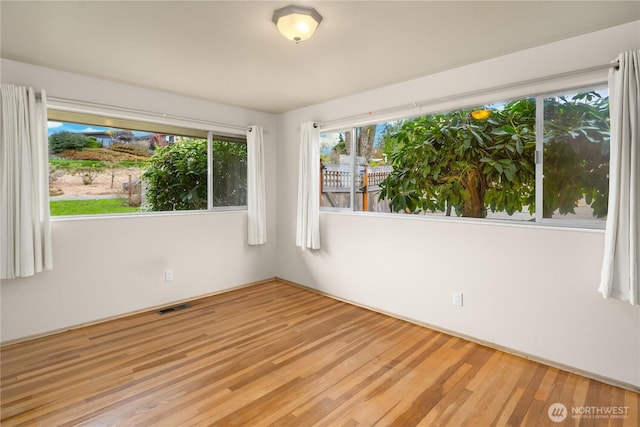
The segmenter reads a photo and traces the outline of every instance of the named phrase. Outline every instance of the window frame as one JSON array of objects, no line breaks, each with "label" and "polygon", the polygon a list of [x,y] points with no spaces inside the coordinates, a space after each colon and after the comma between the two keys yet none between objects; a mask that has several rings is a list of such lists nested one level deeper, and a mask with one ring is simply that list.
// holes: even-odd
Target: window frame
[{"label": "window frame", "polygon": [[[606,82],[562,90],[557,90],[540,94],[536,96],[536,155],[535,162],[536,170],[536,206],[543,207],[544,171],[544,128],[545,112],[544,103],[545,99],[553,97],[562,96],[574,92],[579,93],[608,89]],[[606,225],[606,218],[598,219],[584,219],[576,220],[569,217],[565,218],[544,218],[544,209],[536,209],[535,216],[535,223],[549,226],[600,229],[604,230]]]},{"label": "window frame", "polygon": [[161,120],[154,116],[136,111],[136,114],[123,114],[114,109],[97,105],[93,108],[89,108],[83,103],[84,108],[78,109],[73,102],[55,101],[48,104],[47,111],[47,121],[53,121],[100,126],[126,130],[155,132],[168,135],[201,139],[207,140],[207,208],[195,210],[140,211],[133,213],[113,213],[78,215],[69,215],[51,216],[51,220],[58,220],[116,217],[135,217],[151,215],[184,215],[220,212],[247,211],[247,205],[235,206],[213,206],[214,194],[213,141],[221,141],[247,145],[246,132],[241,131],[246,128],[232,126],[212,125],[194,120],[185,120],[173,117],[165,118]]},{"label": "window frame", "polygon": [[525,225],[539,227],[588,229],[593,230],[604,230],[607,219],[543,218],[543,201],[544,129],[544,100],[549,97],[560,96],[574,92],[578,93],[599,90],[608,89],[606,80],[600,79],[580,84],[561,86],[549,90],[537,90],[533,93],[525,91],[502,96],[501,91],[487,91],[485,96],[479,97],[470,96],[474,102],[466,100],[456,103],[450,103],[434,104],[433,108],[417,113],[409,111],[395,115],[388,115],[378,118],[370,114],[366,121],[341,122],[335,126],[321,127],[321,134],[335,132],[351,132],[354,136],[360,127],[374,124],[376,125],[397,120],[410,119],[450,111],[469,108],[479,105],[486,105],[520,99],[534,98],[536,105],[536,120],[535,177],[535,193],[536,206],[541,207],[536,209],[533,222],[515,219],[446,217],[430,212],[419,215],[406,215],[390,212],[386,213],[364,211],[358,210],[355,200],[355,182],[357,169],[355,163],[357,144],[357,137],[352,137],[350,150],[351,162],[354,167],[352,171],[351,194],[351,207],[345,208],[320,206],[320,212],[356,213],[360,215],[381,215],[387,217],[408,217],[455,220],[498,224],[505,225]]}]

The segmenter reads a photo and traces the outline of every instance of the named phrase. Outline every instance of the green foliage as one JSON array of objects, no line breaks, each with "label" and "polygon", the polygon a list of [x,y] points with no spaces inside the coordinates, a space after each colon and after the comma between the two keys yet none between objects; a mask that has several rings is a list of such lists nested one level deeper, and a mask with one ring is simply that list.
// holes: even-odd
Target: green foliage
[{"label": "green foliage", "polygon": [[247,203],[247,144],[222,141],[213,141],[213,206],[245,206]]},{"label": "green foliage", "polygon": [[346,142],[344,138],[344,133],[340,132],[337,133],[338,137],[338,141],[331,148],[330,152],[327,154],[323,153],[323,150],[321,150],[320,156],[322,164],[336,164],[340,162],[340,155],[348,154],[350,148]]},{"label": "green foliage", "polygon": [[101,214],[124,213],[132,213],[140,211],[136,208],[127,206],[125,200],[121,199],[96,199],[92,200],[50,200],[50,210],[51,216],[76,215],[90,215]]},{"label": "green foliage", "polygon": [[67,150],[78,150],[87,147],[91,140],[85,135],[64,131],[60,131],[49,136],[49,149],[54,153],[58,153]]},{"label": "green foliage", "polygon": [[[531,98],[507,103],[500,108],[491,109],[491,116],[485,120],[472,119],[471,110],[461,110],[399,122],[389,129],[383,142],[394,168],[393,172],[382,184],[380,199],[390,199],[391,210],[414,213],[430,211],[450,212],[453,207],[457,215],[476,217],[486,217],[487,210],[504,211],[511,215],[527,206],[531,214],[535,211],[535,102]],[[594,216],[603,217],[607,214],[608,134],[608,100],[592,92],[577,95],[571,98],[549,98],[545,104],[544,169],[544,216],[549,217],[556,210],[563,214],[573,212],[579,200],[584,199],[593,209]]]},{"label": "green foliage", "polygon": [[602,97],[593,91],[574,96],[570,99],[563,97],[545,99],[544,169],[544,186],[543,190],[544,204],[543,217],[551,217],[553,212],[558,210],[560,214],[574,213],[578,201],[584,197],[586,203],[592,207],[594,217],[601,218],[607,216],[608,200],[609,145],[609,119],[608,98]]},{"label": "green foliage", "polygon": [[159,147],[151,158],[142,176],[147,182],[146,198],[151,210],[156,211],[191,210],[207,209],[207,141],[199,139],[190,140],[186,139],[165,147]]},{"label": "green foliage", "polygon": [[78,160],[56,159],[50,158],[49,160],[50,170],[63,170],[71,173],[79,168],[84,167],[103,166],[104,163],[102,161],[90,160]]},{"label": "green foliage", "polygon": [[348,152],[345,141],[342,137],[342,134],[340,134],[340,140],[332,149],[332,155],[336,155],[338,156],[342,154],[347,154]]},{"label": "green foliage", "polygon": [[488,205],[493,210],[504,210],[511,214],[521,209],[524,204],[532,205],[535,200],[534,183],[535,119],[535,103],[529,99],[507,103],[502,109],[494,109],[488,120],[475,120],[470,117],[471,110],[459,110],[454,112],[422,117],[398,123],[386,136],[385,147],[392,147],[393,151],[388,154],[394,168],[393,172],[382,184],[381,199],[390,199],[391,210],[408,212],[443,211],[449,213],[453,207],[458,215],[476,217],[485,217]]},{"label": "green foliage", "polygon": [[84,160],[55,159],[51,158],[49,161],[50,170],[63,170],[69,173],[73,174],[73,172],[81,168],[91,167],[104,168],[122,167],[123,168],[131,167],[136,168],[142,168],[147,165],[147,161],[116,161]]},{"label": "green foliage", "polygon": [[96,137],[90,136],[92,137],[88,137],[87,145],[86,148],[102,148],[102,143],[95,138]]},{"label": "green foliage", "polygon": [[[146,197],[150,209],[154,211],[187,210],[207,209],[207,140],[182,138],[179,142],[156,150],[143,174],[143,179],[147,181]],[[222,141],[213,141],[213,156],[212,160],[214,173],[213,206],[231,206],[246,205],[246,145]]]}]

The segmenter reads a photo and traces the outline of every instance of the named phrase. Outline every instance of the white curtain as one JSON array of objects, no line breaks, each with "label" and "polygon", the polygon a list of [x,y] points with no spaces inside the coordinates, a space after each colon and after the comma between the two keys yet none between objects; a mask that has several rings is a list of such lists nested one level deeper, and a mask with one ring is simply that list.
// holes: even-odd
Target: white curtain
[{"label": "white curtain", "polygon": [[320,249],[319,212],[319,176],[320,170],[319,137],[319,130],[314,122],[303,122],[301,126],[301,138],[299,160],[298,198],[297,213],[297,222],[296,245],[303,249]]},{"label": "white curtain", "polygon": [[49,220],[48,148],[46,96],[43,90],[38,100],[33,89],[6,84],[2,84],[0,92],[0,249],[0,278],[7,279],[32,276],[37,273],[52,268],[51,238]]},{"label": "white curtain", "polygon": [[264,158],[263,127],[253,125],[247,131],[247,148],[248,166],[247,177],[248,181],[247,185],[248,225],[248,245],[260,245],[266,243],[267,239],[266,220],[265,193],[265,171]]},{"label": "white curtain", "polygon": [[610,161],[608,214],[606,226],[604,254],[599,290],[605,298],[613,297],[640,306],[640,290],[638,274],[639,254],[638,234],[640,223],[640,92],[640,50],[624,52],[618,56],[619,68],[610,70],[609,79],[610,111],[611,117],[611,138]]}]

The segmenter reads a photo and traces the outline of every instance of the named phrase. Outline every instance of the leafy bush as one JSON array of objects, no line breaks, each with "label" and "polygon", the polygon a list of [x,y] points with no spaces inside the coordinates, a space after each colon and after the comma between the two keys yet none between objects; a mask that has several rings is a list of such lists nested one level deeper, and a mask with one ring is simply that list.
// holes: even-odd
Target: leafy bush
[{"label": "leafy bush", "polygon": [[594,217],[601,218],[606,217],[608,211],[609,137],[609,99],[594,92],[587,92],[569,98],[563,97],[549,98],[545,102],[544,169],[544,178],[543,186],[544,204],[543,216],[550,218],[556,209],[560,214],[574,213],[577,201],[584,197],[585,203],[592,208]]},{"label": "leafy bush", "polygon": [[247,145],[240,143],[213,140],[212,145],[213,154],[212,156],[213,172],[213,206],[245,206],[247,203]]},{"label": "leafy bush", "polygon": [[[450,212],[453,207],[457,215],[472,217],[485,217],[488,209],[506,212],[510,215],[528,206],[530,214],[535,212],[535,132],[536,122],[535,103],[532,98],[505,103],[501,108],[493,108],[487,120],[473,119],[472,110],[460,110],[398,122],[385,136],[385,149],[393,164],[393,171],[381,185],[380,199],[389,199],[392,211],[416,213],[431,211]],[[561,214],[573,213],[582,197],[592,209],[595,217],[601,218],[607,215],[608,190],[609,150],[608,98],[593,92],[587,92],[568,98],[562,97],[545,100],[544,139],[544,173],[542,213],[544,217],[550,218],[556,210]]]},{"label": "leafy bush", "polygon": [[87,136],[66,131],[62,131],[52,134],[49,138],[49,148],[54,153],[59,153],[68,150],[78,150],[87,147],[90,141]]},{"label": "leafy bush", "polygon": [[422,117],[401,122],[387,136],[387,146],[394,150],[389,153],[394,169],[392,173],[382,184],[381,199],[389,199],[393,211],[413,213],[431,211],[450,212],[453,207],[457,215],[469,217],[485,217],[488,205],[494,211],[505,211],[510,214],[521,210],[524,205],[532,207],[535,201],[535,191],[529,184],[534,181],[535,121],[535,101],[528,99],[508,103],[500,110],[493,110],[489,120],[473,120],[469,118],[472,110],[462,110]]},{"label": "leafy bush", "polygon": [[180,142],[164,147],[159,147],[151,158],[142,178],[147,181],[146,198],[151,210],[156,211],[187,210],[207,209],[207,141],[199,139],[193,140],[186,139]]},{"label": "leafy bush", "polygon": [[95,137],[88,137],[87,148],[102,148],[102,142],[98,141]]},{"label": "leafy bush", "polygon": [[[182,138],[179,143],[157,148],[142,176],[147,181],[146,194],[147,208],[156,211],[206,209],[208,204],[207,179],[207,140]],[[214,174],[212,195],[213,199],[213,206],[242,206],[247,204],[247,144],[224,141],[213,141],[213,148],[212,162]]]}]

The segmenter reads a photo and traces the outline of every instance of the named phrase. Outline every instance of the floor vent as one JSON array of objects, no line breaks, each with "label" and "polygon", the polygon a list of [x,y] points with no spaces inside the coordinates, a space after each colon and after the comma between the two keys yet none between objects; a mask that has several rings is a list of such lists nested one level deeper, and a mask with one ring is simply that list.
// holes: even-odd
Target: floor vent
[{"label": "floor vent", "polygon": [[191,307],[191,305],[187,304],[183,304],[179,305],[158,310],[158,314],[164,314],[181,310],[186,309]]}]

